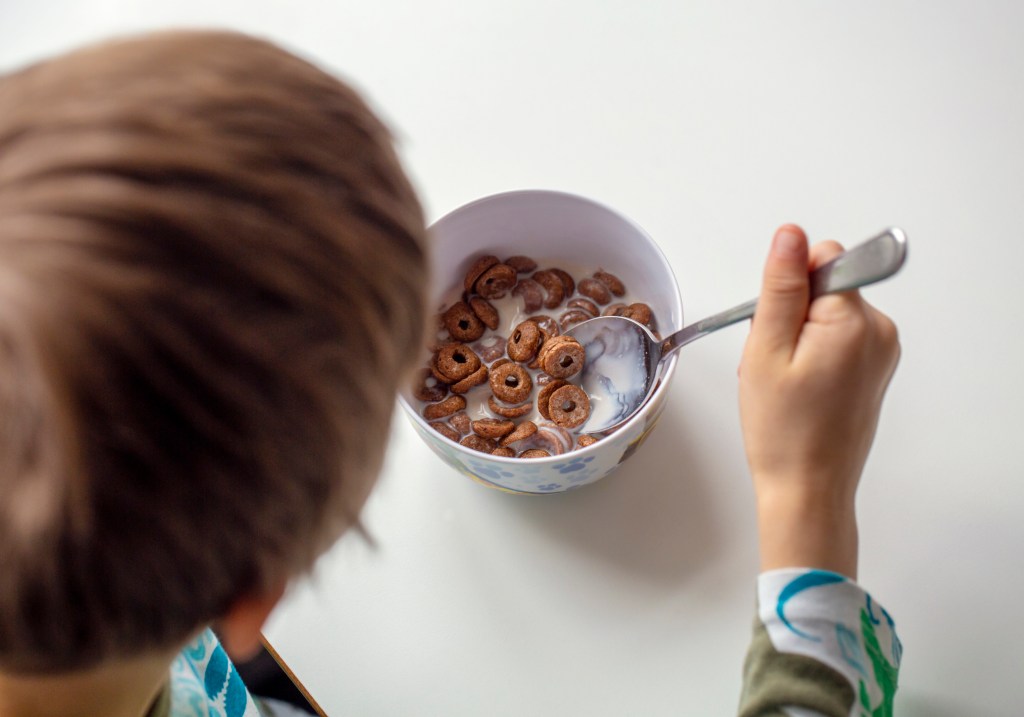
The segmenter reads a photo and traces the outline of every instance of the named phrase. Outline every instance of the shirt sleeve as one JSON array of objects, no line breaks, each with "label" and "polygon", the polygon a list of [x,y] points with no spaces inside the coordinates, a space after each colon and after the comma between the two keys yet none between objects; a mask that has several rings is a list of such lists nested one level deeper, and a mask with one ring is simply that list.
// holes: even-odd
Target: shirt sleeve
[{"label": "shirt sleeve", "polygon": [[783,569],[764,573],[758,577],[758,612],[751,643],[745,662],[739,717],[891,717],[902,650],[892,618],[866,591],[840,574],[815,569]]},{"label": "shirt sleeve", "polygon": [[169,717],[264,717],[258,705],[244,684],[233,664],[212,630],[206,628],[177,657],[172,664],[169,683],[169,704],[164,709],[169,710]]}]

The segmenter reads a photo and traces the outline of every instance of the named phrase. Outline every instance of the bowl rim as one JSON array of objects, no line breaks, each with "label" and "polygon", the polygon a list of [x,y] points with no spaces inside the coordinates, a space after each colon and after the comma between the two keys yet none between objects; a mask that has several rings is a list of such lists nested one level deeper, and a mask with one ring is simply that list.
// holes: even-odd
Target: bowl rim
[{"label": "bowl rim", "polygon": [[[665,269],[674,289],[673,300],[681,322],[684,316],[681,294],[677,278],[664,252],[651,235],[639,224],[626,214],[598,200],[562,190],[542,189],[535,188],[504,191],[475,199],[450,210],[430,224],[427,229],[430,234],[436,226],[454,214],[463,211],[480,204],[503,200],[515,196],[536,195],[561,199],[593,205],[622,219],[647,240]],[[500,464],[520,465],[523,458],[496,456],[471,449],[441,434],[430,427],[429,423],[412,405],[400,389],[398,393],[399,402],[410,417],[428,431],[430,436],[468,456],[493,460]],[[644,406],[608,438],[628,431],[638,421],[646,419],[646,407],[656,404],[656,399],[667,390],[676,369],[679,352],[675,352],[668,360],[660,382]],[[583,448],[577,448],[562,454],[538,458],[528,459],[531,465],[547,465],[589,454],[603,445],[604,439]],[[671,329],[668,333],[678,330],[682,326]]]}]

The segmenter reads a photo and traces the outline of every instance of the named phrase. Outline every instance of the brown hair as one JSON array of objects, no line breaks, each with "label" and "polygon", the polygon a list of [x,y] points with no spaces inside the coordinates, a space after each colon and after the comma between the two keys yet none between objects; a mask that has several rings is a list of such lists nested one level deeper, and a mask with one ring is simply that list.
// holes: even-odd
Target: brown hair
[{"label": "brown hair", "polygon": [[326,73],[268,43],[232,33],[179,32],[108,43],[39,64],[0,79],[0,669],[65,670],[174,645],[224,611],[234,599],[300,572],[354,520],[367,486],[378,470],[399,380],[420,345],[425,280],[423,214],[393,152],[388,133],[353,91]]}]

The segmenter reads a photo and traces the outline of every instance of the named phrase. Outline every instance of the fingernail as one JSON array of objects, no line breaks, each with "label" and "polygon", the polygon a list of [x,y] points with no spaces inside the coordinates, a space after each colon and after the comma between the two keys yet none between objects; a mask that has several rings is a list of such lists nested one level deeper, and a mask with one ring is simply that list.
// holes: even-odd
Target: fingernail
[{"label": "fingernail", "polygon": [[780,229],[775,235],[772,248],[774,253],[781,256],[792,256],[798,254],[802,248],[802,238],[796,230],[788,226]]}]

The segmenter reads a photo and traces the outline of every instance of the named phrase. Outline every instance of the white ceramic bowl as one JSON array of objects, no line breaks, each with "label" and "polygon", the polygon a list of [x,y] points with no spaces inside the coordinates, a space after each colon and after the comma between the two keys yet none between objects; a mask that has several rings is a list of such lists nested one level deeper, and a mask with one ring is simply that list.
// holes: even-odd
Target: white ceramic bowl
[{"label": "white ceramic bowl", "polygon": [[[447,214],[431,227],[433,275],[430,306],[437,307],[458,289],[472,261],[484,254],[501,256],[526,255],[536,259],[541,266],[579,266],[592,272],[600,267],[620,277],[631,295],[652,307],[662,334],[682,327],[682,306],[678,285],[664,255],[644,230],[623,215],[597,202],[567,193],[537,189],[499,194],[474,201]],[[490,487],[514,493],[545,494],[579,488],[606,476],[636,451],[656,423],[664,407],[667,389],[675,370],[677,355],[671,356],[661,383],[645,406],[618,431],[588,447],[559,455],[536,459],[518,459],[488,455],[460,445],[432,429],[420,413],[422,406],[406,389],[400,401],[418,433],[445,462],[471,478]],[[486,385],[473,390],[486,391]]]}]

